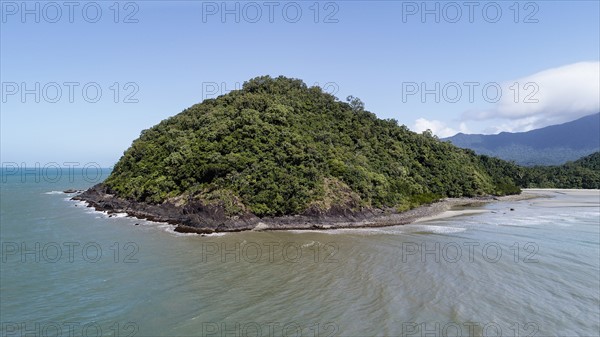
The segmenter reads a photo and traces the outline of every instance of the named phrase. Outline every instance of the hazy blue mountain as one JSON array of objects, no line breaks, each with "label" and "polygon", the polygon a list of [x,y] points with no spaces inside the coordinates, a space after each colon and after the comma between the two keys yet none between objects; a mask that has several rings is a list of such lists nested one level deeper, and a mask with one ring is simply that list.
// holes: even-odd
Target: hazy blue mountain
[{"label": "hazy blue mountain", "polygon": [[494,156],[506,160],[511,160],[521,165],[529,166],[538,165],[559,165],[588,155],[600,149],[600,112],[564,124],[554,125],[526,132],[516,133],[503,132],[496,135],[466,134],[461,133],[442,140],[447,140],[459,147],[473,149],[476,153]]}]

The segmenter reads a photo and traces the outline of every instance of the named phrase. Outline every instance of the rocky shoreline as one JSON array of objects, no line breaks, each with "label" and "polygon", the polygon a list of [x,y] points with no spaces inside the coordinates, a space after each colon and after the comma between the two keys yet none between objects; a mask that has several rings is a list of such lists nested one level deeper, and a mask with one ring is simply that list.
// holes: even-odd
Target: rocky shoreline
[{"label": "rocky shoreline", "polygon": [[75,200],[84,201],[91,207],[98,211],[104,211],[110,214],[115,213],[126,213],[130,216],[142,219],[159,222],[165,222],[176,226],[175,232],[206,234],[217,232],[234,232],[252,230],[289,230],[293,229],[312,230],[347,228],[379,227],[408,224],[424,218],[435,216],[457,207],[478,207],[490,202],[506,200],[520,200],[534,198],[534,195],[524,193],[520,195],[497,197],[491,196],[471,198],[448,198],[428,205],[424,205],[405,212],[399,213],[392,209],[367,209],[359,211],[353,211],[349,209],[334,208],[323,214],[308,214],[289,216],[260,218],[250,213],[231,217],[227,216],[223,208],[215,205],[204,205],[198,201],[190,200],[182,205],[170,202],[156,205],[122,199],[115,196],[101,183],[71,198]]}]

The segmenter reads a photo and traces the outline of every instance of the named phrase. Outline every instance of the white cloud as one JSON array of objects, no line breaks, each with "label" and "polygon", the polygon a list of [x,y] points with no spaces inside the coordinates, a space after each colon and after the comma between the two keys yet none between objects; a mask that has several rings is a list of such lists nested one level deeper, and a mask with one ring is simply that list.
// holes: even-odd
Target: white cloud
[{"label": "white cloud", "polygon": [[458,131],[455,129],[448,126],[444,122],[437,120],[428,120],[424,118],[420,118],[415,121],[415,125],[413,126],[412,130],[418,133],[420,133],[428,129],[432,131],[434,135],[436,135],[441,138],[449,137],[454,135],[459,132],[468,133],[468,128],[464,122],[460,123]]},{"label": "white cloud", "polygon": [[[525,131],[550,125],[570,121],[589,114],[600,112],[600,62],[581,62],[546,70],[518,79],[501,84],[502,90],[502,96],[493,109],[481,111],[468,111],[463,114],[463,120],[479,120],[503,119],[507,120],[496,127],[485,131]],[[518,91],[514,85],[515,81],[518,85]],[[518,92],[518,96],[514,94]]]},{"label": "white cloud", "polygon": [[[539,128],[534,126],[539,122],[537,117],[528,117],[523,119],[510,120],[494,126],[489,127],[483,130],[482,134],[496,134],[502,132],[524,132]],[[558,124],[556,123],[550,123],[553,124]],[[543,125],[542,127],[547,125]]]}]

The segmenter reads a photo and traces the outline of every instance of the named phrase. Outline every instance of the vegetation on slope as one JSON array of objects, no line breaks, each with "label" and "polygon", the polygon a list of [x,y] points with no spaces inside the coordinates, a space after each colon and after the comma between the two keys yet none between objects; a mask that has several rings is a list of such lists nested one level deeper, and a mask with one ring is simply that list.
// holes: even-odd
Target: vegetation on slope
[{"label": "vegetation on slope", "polygon": [[[522,188],[558,188],[581,189],[600,189],[600,152],[596,152],[592,154],[574,161],[558,166],[547,166],[521,167],[511,162],[504,161],[500,159],[483,155],[481,157],[482,162],[489,174],[502,179],[501,177],[512,177],[512,181]],[[510,186],[505,186],[504,189],[508,190]]]},{"label": "vegetation on slope", "polygon": [[538,166],[527,169],[522,186],[533,188],[567,188],[600,189],[600,152],[596,152],[573,162],[569,162],[560,166]]},{"label": "vegetation on slope", "polygon": [[336,207],[354,210],[391,207],[403,210],[444,197],[474,196],[488,194],[500,195],[520,192],[515,175],[521,168],[501,160],[475,155],[473,151],[460,149],[448,143],[441,142],[429,133],[417,134],[393,120],[382,120],[366,110],[360,100],[350,97],[348,102],[341,102],[317,87],[307,87],[302,81],[283,77],[273,78],[267,76],[253,79],[245,83],[242,89],[195,105],[143,132],[122,157],[105,183],[110,190],[122,198],[151,203],[161,203],[167,200],[182,204],[193,198],[211,204],[223,206],[230,215],[251,212],[259,216],[325,212]]}]

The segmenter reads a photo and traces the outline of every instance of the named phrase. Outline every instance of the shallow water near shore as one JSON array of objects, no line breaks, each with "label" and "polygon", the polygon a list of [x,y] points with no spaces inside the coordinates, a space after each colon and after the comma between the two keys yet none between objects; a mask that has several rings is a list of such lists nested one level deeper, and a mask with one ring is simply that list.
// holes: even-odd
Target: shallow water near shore
[{"label": "shallow water near shore", "polygon": [[596,336],[600,328],[600,191],[532,190],[548,197],[521,201],[493,203],[476,209],[484,212],[393,227],[316,231],[244,232],[203,236],[173,233],[173,226],[95,212],[60,192],[68,188],[86,188],[93,184],[76,174],[72,183],[66,177],[57,182],[22,180],[20,176],[2,176],[0,228],[1,239],[0,304],[1,335],[20,336],[37,331],[37,336],[48,335],[131,336],[423,336],[427,333],[452,336]]}]

